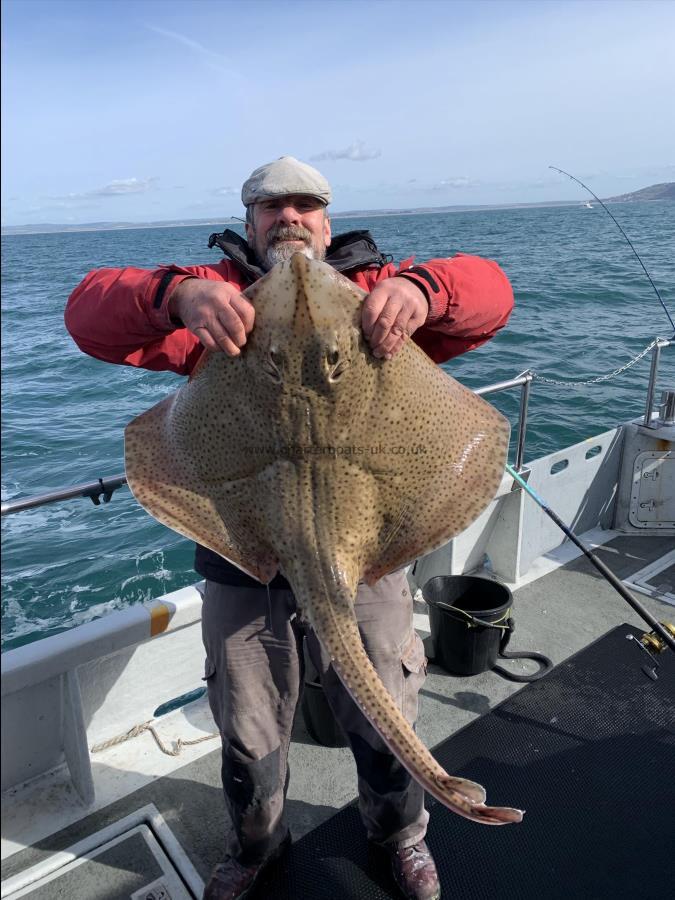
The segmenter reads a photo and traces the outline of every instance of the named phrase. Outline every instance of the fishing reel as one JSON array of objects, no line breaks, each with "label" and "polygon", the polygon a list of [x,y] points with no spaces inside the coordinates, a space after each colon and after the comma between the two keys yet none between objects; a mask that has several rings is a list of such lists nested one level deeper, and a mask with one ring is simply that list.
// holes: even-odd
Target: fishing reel
[{"label": "fishing reel", "polygon": [[[640,642],[645,648],[653,653],[661,653],[666,649],[667,645],[663,638],[654,631],[643,634]],[[675,638],[675,624],[668,622],[662,622],[661,625],[671,636]]]},{"label": "fishing reel", "polygon": [[[631,634],[627,635],[628,638],[633,640],[643,653],[649,657],[651,665],[646,664],[641,667],[644,674],[654,681],[658,680],[657,670],[660,665],[653,654],[660,654],[669,646],[662,636],[655,631],[647,633],[644,633],[640,639]],[[663,621],[660,625],[671,637],[675,638],[675,624]]]}]

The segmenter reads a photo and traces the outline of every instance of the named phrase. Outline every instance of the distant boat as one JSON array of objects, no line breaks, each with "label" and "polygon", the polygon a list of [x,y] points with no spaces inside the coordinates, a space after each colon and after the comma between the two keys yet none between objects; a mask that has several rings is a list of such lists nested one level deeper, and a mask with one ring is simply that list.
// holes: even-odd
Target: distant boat
[{"label": "distant boat", "polygon": [[585,208],[591,209],[594,208],[592,204],[590,202],[586,202],[584,205],[584,209]]}]

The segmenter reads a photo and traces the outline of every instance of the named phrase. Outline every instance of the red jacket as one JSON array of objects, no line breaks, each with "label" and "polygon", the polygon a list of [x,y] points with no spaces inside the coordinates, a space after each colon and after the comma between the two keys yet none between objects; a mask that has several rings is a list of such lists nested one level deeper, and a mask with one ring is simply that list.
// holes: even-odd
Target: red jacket
[{"label": "red jacket", "polygon": [[[165,266],[152,271],[135,268],[93,270],[87,275],[70,296],[65,311],[66,327],[81,350],[98,359],[155,370],[169,370],[186,376],[192,371],[203,349],[196,336],[185,328],[175,326],[168,314],[168,301],[177,284],[189,276],[228,282],[243,290],[251,281],[235,262],[224,258],[220,263],[187,267]],[[505,325],[513,306],[513,293],[507,277],[494,261],[461,254],[451,258],[435,259],[411,268],[412,259],[397,267],[391,263],[345,271],[345,275],[367,292],[377,283],[407,270],[406,276],[415,281],[427,295],[430,309],[427,321],[413,336],[413,340],[436,362],[442,362],[483,344]],[[164,291],[168,272],[177,273]]]}]

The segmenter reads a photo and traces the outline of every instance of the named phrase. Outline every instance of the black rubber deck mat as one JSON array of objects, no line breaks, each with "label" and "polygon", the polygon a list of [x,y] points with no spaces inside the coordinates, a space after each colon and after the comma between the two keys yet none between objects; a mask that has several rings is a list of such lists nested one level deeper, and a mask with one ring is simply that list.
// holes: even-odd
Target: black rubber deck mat
[{"label": "black rubber deck mat", "polygon": [[[641,669],[650,660],[627,635],[641,632],[624,624],[556,667],[544,680],[527,686],[438,746],[433,753],[447,770],[484,784],[490,804],[515,806],[527,810],[523,823],[494,827],[469,822],[429,799],[431,817],[427,838],[438,867],[445,900],[513,900],[517,898],[627,898],[644,900],[672,896],[675,823],[675,752],[673,711],[675,659],[669,650],[660,655],[657,681],[650,680]],[[369,851],[356,805],[350,805],[294,844],[288,856],[270,871],[255,897],[296,900],[381,900],[398,896],[381,861]]]}]

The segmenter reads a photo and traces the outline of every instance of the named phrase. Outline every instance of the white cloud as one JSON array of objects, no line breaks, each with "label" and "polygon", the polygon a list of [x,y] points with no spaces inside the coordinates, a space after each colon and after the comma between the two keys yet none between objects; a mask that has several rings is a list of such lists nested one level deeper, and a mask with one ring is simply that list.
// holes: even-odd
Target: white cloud
[{"label": "white cloud", "polygon": [[42,196],[29,201],[30,206],[26,206],[23,211],[23,215],[30,215],[51,210],[66,210],[89,209],[97,208],[96,202],[99,198],[116,197],[121,197],[148,193],[155,185],[159,179],[155,177],[142,179],[133,177],[124,179],[115,179],[100,187],[87,191],[73,192],[63,195]]},{"label": "white cloud", "polygon": [[377,158],[381,156],[381,151],[377,149],[370,150],[366,148],[365,142],[361,141],[356,141],[346,148],[342,150],[326,150],[309,158],[312,161],[321,161],[346,159],[346,160],[362,162]]},{"label": "white cloud", "polygon": [[239,191],[235,188],[227,186],[228,187],[221,187],[213,189],[211,193],[216,196],[231,196],[238,195]]},{"label": "white cloud", "polygon": [[478,186],[479,182],[466,176],[456,176],[443,179],[438,182],[438,187],[462,188]]},{"label": "white cloud", "polygon": [[158,179],[154,177],[146,179],[140,179],[133,177],[131,178],[113,180],[103,187],[84,194],[69,196],[114,196],[143,193],[148,192]]}]

